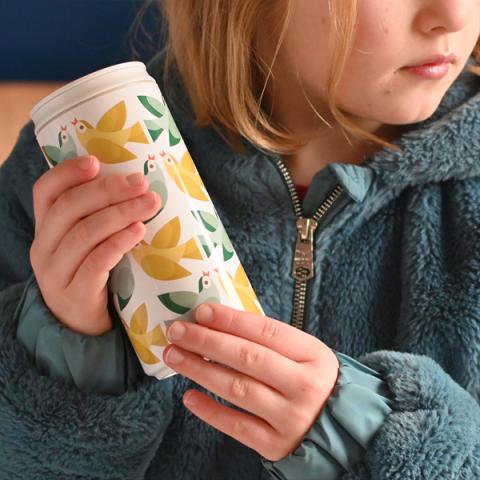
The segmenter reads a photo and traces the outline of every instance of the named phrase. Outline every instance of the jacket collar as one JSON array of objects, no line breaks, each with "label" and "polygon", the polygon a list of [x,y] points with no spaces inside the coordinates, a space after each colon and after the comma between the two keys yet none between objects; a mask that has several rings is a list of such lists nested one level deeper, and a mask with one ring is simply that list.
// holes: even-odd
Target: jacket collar
[{"label": "jacket collar", "polygon": [[[462,180],[480,175],[480,109],[479,78],[465,68],[445,95],[435,113],[425,121],[414,124],[393,143],[402,148],[401,152],[383,149],[375,153],[362,164],[362,168],[369,168],[375,173],[368,181],[368,195],[360,195],[361,210],[373,213],[386,203],[400,194],[405,188],[433,182],[441,182],[452,179]],[[164,52],[159,52],[148,64],[147,69],[159,86],[185,142],[208,189],[218,187],[224,190],[225,182],[234,177],[236,185],[249,184],[249,194],[263,195],[263,201],[267,201],[268,196],[277,203],[290,202],[280,173],[275,163],[281,156],[275,153],[261,150],[245,139],[241,140],[247,151],[243,154],[233,151],[211,127],[199,128],[194,125],[192,109],[180,77],[173,69],[169,78],[176,96],[175,100],[180,103],[180,109],[169,101],[163,83],[163,68]],[[346,168],[340,164],[330,164],[338,177]]]}]

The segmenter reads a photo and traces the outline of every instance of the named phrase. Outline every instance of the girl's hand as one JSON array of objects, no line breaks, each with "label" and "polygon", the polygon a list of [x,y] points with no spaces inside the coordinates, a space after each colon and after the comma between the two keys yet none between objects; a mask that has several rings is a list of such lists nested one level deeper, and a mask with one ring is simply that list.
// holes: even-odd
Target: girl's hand
[{"label": "girl's hand", "polygon": [[[253,414],[243,413],[225,406],[199,391],[190,390],[185,393],[183,399],[188,408],[197,416],[214,427],[256,451],[266,459],[276,461],[288,455],[296,449],[317,418],[335,387],[339,368],[339,364],[335,353],[317,338],[283,322],[253,313],[240,311],[220,304],[205,304],[198,307],[195,312],[197,323],[177,321],[170,326],[167,333],[171,342],[176,345],[165,348],[163,357],[167,364],[176,371],[230,402]],[[174,352],[184,357],[179,363],[173,363]],[[208,311],[212,312],[211,319],[207,320]],[[176,335],[181,333],[183,326],[184,333],[181,338]],[[207,361],[204,357],[224,365]]]},{"label": "girl's hand", "polygon": [[107,283],[110,271],[121,259],[124,254],[132,248],[143,238],[145,227],[141,221],[150,218],[159,208],[160,198],[152,192],[145,194],[148,186],[143,173],[136,173],[130,177],[132,184],[122,174],[97,177],[99,163],[95,157],[83,156],[62,162],[42,175],[33,185],[33,203],[35,219],[35,236],[30,251],[30,261],[45,302],[57,319],[75,331],[90,335],[99,335],[111,329],[112,323],[107,307]]}]

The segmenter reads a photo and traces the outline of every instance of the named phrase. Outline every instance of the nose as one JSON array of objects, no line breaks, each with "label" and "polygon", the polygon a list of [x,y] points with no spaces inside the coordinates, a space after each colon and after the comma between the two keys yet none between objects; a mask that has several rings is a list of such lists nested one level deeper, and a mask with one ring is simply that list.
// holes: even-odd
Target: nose
[{"label": "nose", "polygon": [[471,18],[472,20],[478,16],[478,3],[473,0],[429,0],[425,2],[423,7],[419,12],[416,19],[417,27],[425,34],[437,34],[457,32],[465,28]]}]

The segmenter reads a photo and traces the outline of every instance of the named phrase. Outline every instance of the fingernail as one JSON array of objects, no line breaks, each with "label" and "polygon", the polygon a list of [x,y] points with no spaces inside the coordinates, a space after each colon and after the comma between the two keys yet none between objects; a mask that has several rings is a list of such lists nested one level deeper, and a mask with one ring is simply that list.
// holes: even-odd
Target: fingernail
[{"label": "fingernail", "polygon": [[167,336],[169,340],[177,340],[181,339],[184,335],[186,331],[186,329],[184,325],[180,322],[175,322],[167,331]]},{"label": "fingernail", "polygon": [[135,222],[127,227],[127,229],[131,232],[135,234],[139,232],[141,227],[139,222]]},{"label": "fingernail", "polygon": [[142,201],[145,207],[149,207],[153,205],[155,203],[157,196],[158,195],[154,192],[148,192],[142,197]]},{"label": "fingernail", "polygon": [[88,170],[96,161],[96,159],[95,158],[91,156],[86,156],[88,157],[83,157],[79,162],[79,168],[83,170]]},{"label": "fingernail", "polygon": [[195,405],[198,403],[198,399],[196,394],[190,393],[190,394],[186,396],[184,401],[185,403],[185,404],[194,406]]},{"label": "fingernail", "polygon": [[167,352],[166,360],[168,364],[169,363],[176,364],[181,362],[184,358],[183,354],[177,349],[173,347]]},{"label": "fingernail", "polygon": [[213,318],[213,311],[211,307],[207,305],[203,304],[197,308],[196,315],[196,319],[201,322],[206,323],[210,322]]},{"label": "fingernail", "polygon": [[128,175],[126,178],[130,186],[138,186],[142,184],[145,176],[140,172],[139,172]]}]

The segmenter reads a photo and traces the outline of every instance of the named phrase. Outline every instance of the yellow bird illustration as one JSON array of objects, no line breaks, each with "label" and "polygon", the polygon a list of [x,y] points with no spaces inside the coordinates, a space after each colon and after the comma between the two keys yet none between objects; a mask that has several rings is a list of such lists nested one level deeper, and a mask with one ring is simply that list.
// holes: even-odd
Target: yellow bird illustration
[{"label": "yellow bird illustration", "polygon": [[100,162],[113,164],[128,161],[137,158],[135,154],[123,146],[128,142],[143,143],[149,143],[140,123],[141,122],[137,122],[130,127],[124,128],[127,114],[125,102],[121,101],[114,106],[103,115],[94,128],[88,121],[83,119],[79,120],[76,118],[71,122],[75,127],[78,140],[88,153],[96,156]]},{"label": "yellow bird illustration", "polygon": [[185,277],[191,275],[190,271],[178,264],[183,258],[196,259],[203,259],[202,255],[193,237],[182,244],[179,244],[181,229],[179,217],[175,217],[163,226],[154,236],[150,245],[143,240],[131,250],[131,254],[147,275],[160,280],[173,280]]},{"label": "yellow bird illustration", "polygon": [[159,346],[167,346],[169,343],[159,325],[148,331],[148,316],[145,303],[142,303],[137,309],[132,316],[129,326],[125,324],[125,328],[132,344],[139,358],[146,364],[155,364],[160,362],[159,358],[153,354],[150,348],[152,345]]},{"label": "yellow bird illustration", "polygon": [[208,201],[205,187],[200,176],[188,151],[186,150],[180,163],[170,154],[163,151],[159,154],[164,158],[164,166],[165,170],[175,183],[180,190],[193,198],[205,201]]},{"label": "yellow bird illustration", "polygon": [[234,279],[231,274],[227,271],[228,276],[231,280],[237,294],[240,300],[246,311],[255,313],[262,314],[262,312],[258,305],[258,300],[253,289],[250,284],[247,276],[241,264],[240,263],[235,273]]}]

